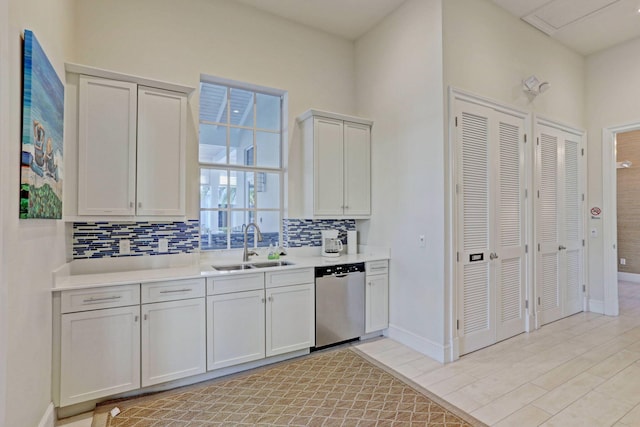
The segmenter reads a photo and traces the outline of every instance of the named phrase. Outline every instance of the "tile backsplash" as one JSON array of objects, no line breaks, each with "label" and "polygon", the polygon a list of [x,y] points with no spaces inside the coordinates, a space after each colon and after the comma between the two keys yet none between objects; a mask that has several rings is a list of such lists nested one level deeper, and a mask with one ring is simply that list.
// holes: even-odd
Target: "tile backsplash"
[{"label": "tile backsplash", "polygon": [[[73,259],[131,256],[153,255],[187,253],[196,252],[199,248],[199,220],[192,220],[184,222],[77,222],[73,224]],[[119,255],[119,243],[120,239],[128,239],[130,243],[130,255]],[[158,253],[158,241],[163,238],[168,240],[168,252]]]},{"label": "tile backsplash", "polygon": [[347,231],[351,231],[356,230],[356,223],[354,219],[324,219],[320,220],[306,219],[283,219],[283,240],[287,243],[288,247],[321,246],[321,230],[335,229],[339,230],[339,237],[345,245],[346,243]]},{"label": "tile backsplash", "polygon": [[[77,222],[73,224],[73,259],[116,257],[188,253],[197,252],[200,246],[199,220],[191,220],[186,222]],[[346,231],[356,230],[356,223],[354,219],[339,220],[283,219],[283,241],[289,247],[321,246],[321,230],[334,229],[339,230],[339,236],[346,245]],[[119,250],[120,239],[128,239],[130,243],[130,253],[126,255],[120,255]],[[168,252],[162,253],[158,251],[158,241],[163,238],[168,240]],[[274,237],[266,240],[266,245],[277,240],[277,233],[272,233]],[[206,250],[209,246],[203,242],[202,247]]]}]

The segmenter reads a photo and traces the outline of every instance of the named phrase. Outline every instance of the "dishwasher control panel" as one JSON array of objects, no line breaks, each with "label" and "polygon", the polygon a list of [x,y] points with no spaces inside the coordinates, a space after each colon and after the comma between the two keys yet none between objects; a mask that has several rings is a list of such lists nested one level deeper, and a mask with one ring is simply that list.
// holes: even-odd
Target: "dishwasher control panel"
[{"label": "dishwasher control panel", "polygon": [[315,268],[315,277],[321,277],[335,275],[340,275],[357,272],[365,272],[365,263],[355,263],[353,264],[344,264],[324,266]]}]

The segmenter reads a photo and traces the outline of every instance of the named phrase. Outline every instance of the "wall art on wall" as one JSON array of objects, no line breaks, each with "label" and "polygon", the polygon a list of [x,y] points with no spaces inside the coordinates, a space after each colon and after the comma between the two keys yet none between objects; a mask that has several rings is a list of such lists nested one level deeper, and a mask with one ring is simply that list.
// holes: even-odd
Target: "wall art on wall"
[{"label": "wall art on wall", "polygon": [[20,218],[41,218],[60,219],[62,214],[63,144],[64,87],[54,69],[32,31],[25,29],[24,36],[23,63],[23,116],[20,195]]}]

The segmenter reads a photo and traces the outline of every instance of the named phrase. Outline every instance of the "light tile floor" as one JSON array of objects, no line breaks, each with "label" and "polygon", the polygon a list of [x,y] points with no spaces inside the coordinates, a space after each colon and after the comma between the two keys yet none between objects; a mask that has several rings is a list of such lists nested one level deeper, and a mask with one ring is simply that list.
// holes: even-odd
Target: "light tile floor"
[{"label": "light tile floor", "polygon": [[518,336],[462,357],[456,362],[443,365],[390,339],[382,339],[359,344],[358,348],[374,358],[490,425],[522,427],[532,426],[593,427],[610,426],[625,427],[640,426],[640,284],[620,281],[619,285],[620,305],[620,317],[609,317],[591,313],[581,313],[545,326],[534,332]]},{"label": "light tile floor", "polygon": [[[553,426],[570,427],[598,427],[605,426],[628,427],[640,426],[640,284],[620,281],[619,285],[620,317],[609,317],[591,313],[581,313],[546,326],[534,332],[518,336],[462,357],[456,362],[443,365],[390,339],[382,339],[359,344],[358,348],[374,358],[488,424],[503,427]],[[92,414],[88,413],[57,422],[56,427],[90,427]]]}]

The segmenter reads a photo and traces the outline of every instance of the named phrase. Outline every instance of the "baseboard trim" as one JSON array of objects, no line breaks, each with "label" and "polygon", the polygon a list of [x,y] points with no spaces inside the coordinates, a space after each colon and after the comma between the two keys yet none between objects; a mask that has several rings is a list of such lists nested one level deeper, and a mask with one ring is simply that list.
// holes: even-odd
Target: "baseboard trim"
[{"label": "baseboard trim", "polygon": [[451,349],[449,345],[445,346],[441,345],[398,326],[394,325],[389,325],[387,336],[441,363],[446,363],[450,357]]},{"label": "baseboard trim", "polygon": [[597,300],[589,299],[588,305],[590,313],[591,312],[596,312],[594,313],[604,314],[604,302],[600,300]]},{"label": "baseboard trim", "polygon": [[631,273],[619,272],[617,274],[618,280],[628,281],[629,282],[640,283],[640,274]]},{"label": "baseboard trim", "polygon": [[53,402],[51,402],[48,406],[40,421],[38,425],[38,427],[54,427],[55,421],[55,410]]}]

